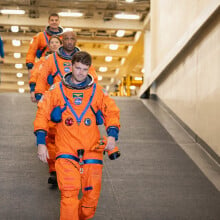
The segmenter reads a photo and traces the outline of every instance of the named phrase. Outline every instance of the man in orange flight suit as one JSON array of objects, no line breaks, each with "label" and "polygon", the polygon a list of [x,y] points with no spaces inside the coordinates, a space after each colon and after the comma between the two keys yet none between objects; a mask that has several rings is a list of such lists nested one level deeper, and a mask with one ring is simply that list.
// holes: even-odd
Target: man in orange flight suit
[{"label": "man in orange flight suit", "polygon": [[45,56],[42,56],[38,62],[36,62],[36,63],[31,71],[30,79],[29,80],[30,92],[31,96],[31,100],[32,102],[36,102],[35,93],[35,88],[39,74],[40,74],[41,70],[46,59],[45,57],[54,52],[58,50],[58,49],[62,44],[62,43],[61,39],[57,36],[54,35],[53,37],[52,35],[49,41],[49,51],[46,52]]},{"label": "man in orange flight suit", "polygon": [[[37,80],[37,84],[35,88],[35,96],[37,100],[40,100],[41,96],[45,93],[44,92],[48,90],[53,83],[60,82],[62,78],[66,73],[71,71],[71,62],[73,54],[80,50],[79,49],[79,48],[75,46],[77,41],[76,34],[72,31],[68,31],[63,33],[63,37],[62,42],[63,42],[63,46],[58,49],[58,51],[53,54],[49,56],[48,56],[46,60],[39,76]],[[97,81],[97,77],[95,69],[92,65],[89,70],[89,73],[93,76],[95,81]]]},{"label": "man in orange flight suit", "polygon": [[[63,39],[62,37],[63,46],[58,49],[58,51],[48,56],[45,61],[42,69],[38,77],[35,89],[35,97],[38,102],[41,97],[49,88],[53,83],[60,82],[64,75],[72,70],[71,60],[73,55],[80,49],[75,46],[77,40],[76,39],[76,33],[72,31],[68,31],[63,33]],[[47,183],[56,184],[55,161],[55,145],[54,138],[55,140],[56,131],[51,121],[47,138],[46,139],[49,155],[50,159],[48,159],[49,170],[50,176]],[[94,80],[97,81],[97,76],[94,67],[91,66],[89,69],[89,73],[93,76]]]},{"label": "man in orange flight suit", "polygon": [[[66,74],[61,82],[54,84],[38,103],[38,109],[34,125],[34,130],[37,137],[38,149],[38,156],[41,161],[47,162],[48,153],[45,143],[45,139],[48,129],[48,121],[51,120],[57,123],[56,146],[56,168],[59,188],[61,193],[60,220],[80,220],[93,218],[97,206],[101,188],[101,184],[103,161],[103,147],[101,151],[97,144],[100,139],[100,134],[98,126],[96,122],[97,120],[95,112],[101,111],[105,119],[105,125],[108,136],[106,146],[106,150],[110,150],[114,149],[116,139],[117,141],[120,126],[119,117],[119,110],[115,103],[100,85],[95,83],[92,76],[88,74],[89,68],[91,64],[91,56],[86,52],[81,51],[74,54],[72,61],[72,72]],[[83,195],[80,201],[78,198],[79,189],[82,189]]]},{"label": "man in orange flight suit", "polygon": [[48,22],[49,26],[47,26],[46,30],[42,32],[40,32],[36,35],[33,38],[30,44],[28,52],[26,56],[26,65],[30,75],[30,71],[33,67],[35,63],[35,57],[40,58],[40,57],[45,55],[45,53],[49,50],[48,46],[50,37],[54,35],[62,36],[63,30],[59,25],[60,24],[59,15],[55,13],[53,13],[49,15]]}]

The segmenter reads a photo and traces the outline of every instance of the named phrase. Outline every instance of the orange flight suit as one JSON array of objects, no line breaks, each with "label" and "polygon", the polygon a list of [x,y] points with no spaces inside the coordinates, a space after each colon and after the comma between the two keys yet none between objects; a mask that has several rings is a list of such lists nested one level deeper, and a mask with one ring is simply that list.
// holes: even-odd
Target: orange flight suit
[{"label": "orange flight suit", "polygon": [[[56,169],[59,188],[61,192],[60,220],[76,220],[89,219],[93,217],[97,206],[101,188],[101,184],[103,161],[103,153],[91,149],[100,140],[100,134],[95,115],[90,106],[92,106],[95,112],[101,110],[105,119],[105,124],[106,130],[113,127],[119,129],[120,125],[119,118],[119,110],[113,99],[111,99],[102,87],[98,84],[92,83],[83,89],[79,89],[68,86],[65,81],[68,73],[61,82],[55,84],[45,93],[43,98],[38,102],[38,109],[34,123],[34,128],[35,132],[40,131],[48,131],[48,122],[55,107],[59,107],[63,110],[61,122],[57,123],[56,129],[57,133],[55,137],[56,149]],[[76,151],[83,148],[84,152],[84,156],[80,159]],[[81,188],[83,193],[82,199],[79,202],[78,195]],[[83,171],[80,173],[80,167]],[[83,160],[84,164],[80,164]]]},{"label": "orange flight suit", "polygon": [[29,69],[30,69],[34,66],[35,62],[35,57],[41,58],[40,57],[45,55],[45,54],[49,49],[48,44],[49,46],[49,40],[52,35],[56,35],[60,37],[62,39],[61,33],[62,35],[63,31],[63,30],[60,26],[59,28],[59,32],[55,33],[50,31],[49,26],[42,32],[40,32],[36,35],[35,35],[31,41],[26,57],[26,64],[28,68]]},{"label": "orange flight suit", "polygon": [[[49,75],[53,75],[53,83],[60,82],[62,78],[66,73],[71,71],[72,69],[71,59],[64,59],[61,53],[57,52],[54,53],[45,58],[45,60],[42,70],[41,68],[41,72],[38,77],[35,89],[35,94],[40,95],[44,94],[50,87],[51,86],[48,82],[47,79]],[[48,159],[49,171],[49,172],[54,171],[55,171],[55,148],[54,143],[55,143],[53,139],[55,137],[56,133],[55,126],[54,128],[54,123],[50,122],[50,127],[46,141],[48,151],[50,159]],[[89,70],[90,74],[94,77],[96,82],[97,82],[98,78],[94,67],[92,65]],[[76,47],[75,51],[79,51],[80,50]],[[60,47],[60,49],[58,51],[62,49]]]},{"label": "orange flight suit", "polygon": [[[53,83],[59,82],[60,82],[63,76],[67,73],[72,71],[72,68],[71,59],[65,59],[61,56],[59,52],[55,52],[47,57],[45,61],[44,66],[37,80],[37,82],[35,90],[35,94],[44,94],[44,92],[48,90]],[[94,67],[92,65],[89,69],[89,74],[93,76],[95,82],[99,81]],[[51,75],[53,76],[53,82],[51,85],[48,82],[48,76]],[[61,46],[58,51],[62,48]],[[80,50],[78,49],[78,47],[76,51]]]},{"label": "orange flight suit", "polygon": [[48,133],[46,139],[46,144],[49,156],[49,158],[47,158],[47,160],[49,168],[49,173],[56,171],[55,164],[56,159],[55,146],[55,142],[56,128],[56,124],[51,121],[49,121],[49,128]]},{"label": "orange flight suit", "polygon": [[[55,145],[55,137],[56,131],[54,127],[55,127],[53,122],[50,122],[50,127],[47,138],[46,139],[46,143],[49,155],[48,163],[49,169],[50,174],[51,172],[55,171]],[[39,61],[35,64],[33,69],[31,70],[31,74],[29,82],[30,86],[30,88],[32,84],[36,85],[37,80],[44,63],[46,59],[45,56],[43,57],[41,57]]]},{"label": "orange flight suit", "polygon": [[[49,122],[50,126],[48,134],[46,139],[46,143],[49,155],[48,163],[49,169],[50,174],[51,172],[55,171],[55,157],[56,159],[55,152],[55,136],[56,132],[55,127],[53,122]],[[32,91],[32,86],[36,87],[36,83],[41,70],[42,70],[44,62],[45,62],[45,57],[41,57],[39,61],[35,64],[34,68],[31,70],[31,74],[29,82],[31,89]]]}]

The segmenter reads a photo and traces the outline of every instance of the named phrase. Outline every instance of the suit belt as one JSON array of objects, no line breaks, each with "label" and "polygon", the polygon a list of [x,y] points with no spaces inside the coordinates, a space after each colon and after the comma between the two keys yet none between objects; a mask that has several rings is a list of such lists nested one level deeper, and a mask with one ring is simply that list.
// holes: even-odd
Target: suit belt
[{"label": "suit belt", "polygon": [[[56,157],[56,159],[57,159],[61,158],[74,160],[79,163],[80,159],[77,157],[73,155],[67,154],[62,154]],[[83,164],[101,164],[102,166],[103,162],[103,161],[98,159],[85,159],[87,160],[83,160]]]}]

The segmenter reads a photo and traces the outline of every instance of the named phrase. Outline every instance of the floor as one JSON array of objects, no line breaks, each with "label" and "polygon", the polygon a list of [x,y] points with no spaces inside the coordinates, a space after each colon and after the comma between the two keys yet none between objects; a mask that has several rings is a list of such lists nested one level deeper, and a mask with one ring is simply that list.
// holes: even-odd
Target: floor
[{"label": "floor", "polygon": [[[97,210],[94,220],[216,220],[220,219],[220,168],[185,131],[159,103],[153,100],[141,100],[137,98],[115,98],[116,102],[121,109],[121,128],[118,146],[121,152],[121,157],[113,162],[106,155],[104,162],[102,191]],[[48,172],[47,166],[39,161],[36,154],[37,150],[33,133],[33,122],[37,106],[31,103],[29,95],[11,94],[0,94],[0,174],[0,190],[1,194],[0,207],[0,219],[7,220],[59,220],[59,205],[60,193],[57,188],[52,188],[47,184]]]}]

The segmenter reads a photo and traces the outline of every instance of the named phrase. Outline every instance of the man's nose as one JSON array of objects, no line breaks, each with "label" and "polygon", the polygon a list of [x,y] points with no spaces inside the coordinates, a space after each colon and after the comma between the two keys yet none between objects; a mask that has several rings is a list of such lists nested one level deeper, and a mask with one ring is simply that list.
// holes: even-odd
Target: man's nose
[{"label": "man's nose", "polygon": [[69,46],[70,45],[73,45],[75,43],[73,42],[75,41],[72,40],[68,41]]}]

